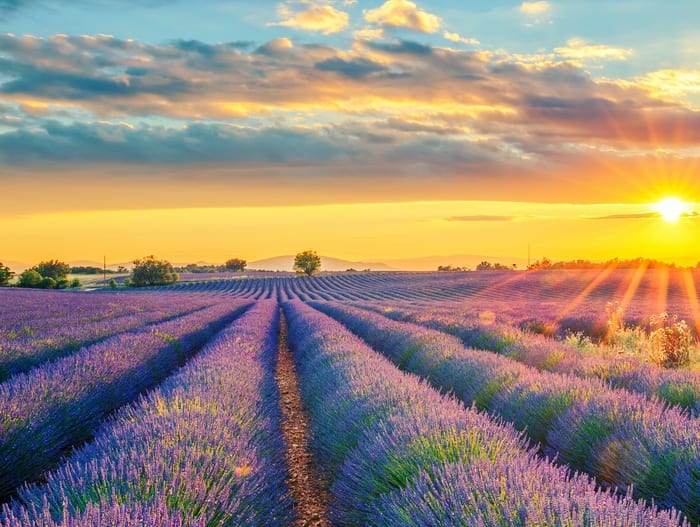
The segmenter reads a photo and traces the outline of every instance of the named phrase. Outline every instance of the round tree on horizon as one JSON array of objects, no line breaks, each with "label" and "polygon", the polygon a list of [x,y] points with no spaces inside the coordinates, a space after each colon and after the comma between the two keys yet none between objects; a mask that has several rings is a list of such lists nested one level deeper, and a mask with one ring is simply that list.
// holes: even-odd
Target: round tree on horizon
[{"label": "round tree on horizon", "polygon": [[320,270],[321,266],[321,259],[314,250],[307,250],[299,253],[295,256],[293,268],[297,274],[304,274],[308,276],[311,276]]},{"label": "round tree on horizon", "polygon": [[161,260],[152,255],[140,259],[134,260],[134,266],[132,270],[131,281],[131,285],[138,287],[162,285],[166,285],[176,282],[179,278],[177,273],[175,273],[172,264],[165,260]]},{"label": "round tree on horizon", "polygon": [[225,266],[227,270],[235,272],[240,272],[245,270],[247,264],[246,260],[238,258],[233,258],[225,261]]}]

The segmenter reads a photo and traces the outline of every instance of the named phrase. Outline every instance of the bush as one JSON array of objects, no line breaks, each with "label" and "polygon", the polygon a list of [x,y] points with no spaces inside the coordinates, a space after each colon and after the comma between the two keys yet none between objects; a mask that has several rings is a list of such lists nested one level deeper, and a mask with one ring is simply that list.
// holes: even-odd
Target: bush
[{"label": "bush", "polygon": [[296,254],[293,268],[297,274],[303,274],[311,276],[321,269],[321,260],[315,251],[309,250]]},{"label": "bush", "polygon": [[54,289],[58,288],[58,282],[51,277],[46,276],[42,278],[38,286],[39,288],[46,289]]},{"label": "bush", "polygon": [[690,349],[692,342],[692,337],[690,329],[684,320],[679,321],[677,315],[669,316],[666,312],[650,317],[651,332],[650,337],[651,345],[649,358],[653,363],[665,368],[675,368],[687,365],[690,361]]},{"label": "bush", "polygon": [[108,287],[111,289],[117,289],[118,286],[116,281],[114,279],[110,279],[109,284],[108,282]]},{"label": "bush", "polygon": [[29,269],[21,273],[19,277],[18,285],[21,287],[34,288],[40,287],[43,277],[34,269]]},{"label": "bush", "polygon": [[178,281],[178,275],[174,271],[173,266],[167,260],[160,260],[152,255],[139,260],[134,260],[134,266],[131,277],[131,284],[136,287],[162,285],[166,285]]},{"label": "bush", "polygon": [[80,287],[80,280],[76,278],[70,282],[70,287],[72,288],[76,288]]}]

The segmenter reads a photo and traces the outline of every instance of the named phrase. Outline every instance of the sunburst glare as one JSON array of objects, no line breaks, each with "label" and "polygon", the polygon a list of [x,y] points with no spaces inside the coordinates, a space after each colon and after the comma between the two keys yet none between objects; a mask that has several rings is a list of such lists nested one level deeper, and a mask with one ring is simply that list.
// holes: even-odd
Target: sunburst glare
[{"label": "sunburst glare", "polygon": [[675,197],[668,197],[658,202],[654,207],[654,210],[659,213],[664,220],[669,223],[677,223],[683,215],[689,212],[689,207],[687,203],[680,199]]}]

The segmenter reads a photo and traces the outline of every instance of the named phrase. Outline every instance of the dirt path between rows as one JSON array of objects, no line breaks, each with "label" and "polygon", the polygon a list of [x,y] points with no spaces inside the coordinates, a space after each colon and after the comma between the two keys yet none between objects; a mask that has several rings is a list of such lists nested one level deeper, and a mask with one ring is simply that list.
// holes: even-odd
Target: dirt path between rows
[{"label": "dirt path between rows", "polygon": [[281,313],[277,364],[275,376],[280,392],[280,402],[282,413],[282,431],[287,444],[286,459],[290,472],[290,476],[287,481],[298,517],[291,527],[331,527],[326,503],[331,499],[327,482],[321,479],[313,464],[313,459],[308,447],[309,427],[309,420],[303,408],[291,351],[287,343],[287,327],[285,318]]}]

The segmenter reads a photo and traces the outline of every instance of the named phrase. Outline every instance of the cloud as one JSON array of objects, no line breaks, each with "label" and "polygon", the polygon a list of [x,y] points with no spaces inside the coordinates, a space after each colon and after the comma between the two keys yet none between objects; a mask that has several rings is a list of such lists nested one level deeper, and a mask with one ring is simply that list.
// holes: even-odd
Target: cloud
[{"label": "cloud", "polygon": [[[626,220],[649,219],[660,219],[663,217],[661,213],[657,212],[646,212],[644,213],[616,214],[589,218],[587,219],[598,220]],[[700,218],[700,212],[694,211],[681,213],[681,218],[694,219]]]},{"label": "cloud", "polygon": [[486,215],[485,215],[473,215],[469,216],[454,216],[446,218],[447,221],[454,222],[506,222],[513,221],[518,218],[515,216]]},{"label": "cloud", "polygon": [[384,30],[381,28],[364,28],[353,32],[353,38],[357,40],[374,40],[381,39],[385,37]]},{"label": "cloud", "polygon": [[471,38],[462,37],[457,33],[453,33],[446,30],[443,33],[443,38],[456,43],[460,43],[472,45],[478,45],[481,43],[477,39]]},{"label": "cloud", "polygon": [[340,32],[347,28],[349,21],[349,15],[345,12],[339,10],[328,4],[314,3],[309,4],[305,3],[300,4],[308,6],[299,11],[294,11],[289,4],[279,4],[278,9],[278,16],[284,20],[269,25],[275,25],[316,32],[320,32],[326,35]]},{"label": "cloud", "polygon": [[674,98],[683,97],[700,94],[700,70],[682,69],[665,69],[648,73],[644,76],[637,79],[638,83],[646,87],[656,96],[665,98],[667,97]]},{"label": "cloud", "polygon": [[[17,12],[35,6],[41,6],[46,3],[42,0],[0,0],[0,20],[6,19]],[[107,2],[118,6],[126,4],[136,5],[142,7],[158,7],[170,4],[172,0],[108,0]],[[81,3],[88,4],[104,4],[106,0],[82,0]]]},{"label": "cloud", "polygon": [[391,28],[401,28],[423,33],[436,33],[442,26],[442,22],[439,17],[419,8],[415,3],[407,0],[388,0],[383,4],[377,8],[364,11],[364,20],[369,23]]},{"label": "cloud", "polygon": [[293,42],[288,38],[284,37],[275,39],[274,39],[258,47],[254,52],[263,55],[275,56],[283,54],[294,47]]},{"label": "cloud", "polygon": [[354,146],[335,142],[322,132],[290,128],[275,128],[255,129],[223,125],[191,124],[179,129],[171,129],[160,127],[135,127],[125,124],[96,123],[64,125],[57,121],[48,121],[38,130],[0,134],[0,162],[10,164],[69,162],[79,163],[104,162],[171,164],[204,162],[275,163],[289,163],[309,161],[328,162],[353,154]]},{"label": "cloud", "polygon": [[656,212],[646,212],[644,213],[615,214],[595,217],[588,218],[594,220],[626,220],[649,219],[657,219],[662,217],[660,213]]},{"label": "cloud", "polygon": [[410,41],[400,40],[392,43],[377,43],[373,42],[369,44],[371,48],[375,50],[393,54],[428,55],[433,54],[433,48],[427,45],[417,43]]},{"label": "cloud", "polygon": [[528,15],[536,16],[541,15],[547,13],[551,10],[551,3],[544,0],[538,1],[526,1],[522,2],[519,9],[521,13]]},{"label": "cloud", "polygon": [[371,74],[381,72],[387,72],[385,67],[370,60],[364,59],[348,60],[344,60],[340,58],[334,57],[315,64],[315,68],[321,71],[330,71],[339,73],[349,78],[358,79],[366,77]]},{"label": "cloud", "polygon": [[[436,47],[408,40],[354,41],[350,49],[278,39],[255,46],[248,42],[212,43],[184,40],[157,45],[103,36],[18,37],[0,34],[0,107],[0,150],[5,166],[47,166],[62,163],[144,163],[150,166],[203,163],[255,164],[270,172],[289,173],[292,165],[304,166],[312,174],[366,174],[371,185],[385,185],[382,196],[390,196],[389,181],[413,181],[402,195],[451,197],[457,185],[465,198],[503,195],[536,199],[542,184],[554,198],[596,199],[616,192],[609,183],[613,178],[635,187],[650,184],[658,174],[695,174],[700,144],[700,113],[666,95],[662,100],[648,83],[594,78],[572,60],[522,58],[502,53]],[[650,163],[664,170],[649,170]]]},{"label": "cloud", "polygon": [[578,38],[568,39],[566,47],[558,47],[553,50],[558,55],[565,58],[583,62],[590,60],[614,60],[619,61],[628,59],[634,53],[632,49],[610,46],[599,44],[598,45],[588,44],[585,40]]}]

